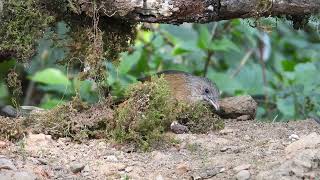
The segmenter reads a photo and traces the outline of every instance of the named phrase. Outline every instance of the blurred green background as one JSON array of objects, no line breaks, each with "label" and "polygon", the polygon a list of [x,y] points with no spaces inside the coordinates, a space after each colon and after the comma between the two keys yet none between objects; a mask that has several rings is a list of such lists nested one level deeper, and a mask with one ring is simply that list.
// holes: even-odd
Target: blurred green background
[{"label": "blurred green background", "polygon": [[[258,24],[253,20],[236,20],[216,22],[208,24],[184,24],[179,26],[169,25],[149,25],[150,31],[140,27],[135,43],[128,52],[123,52],[120,57],[121,61],[117,64],[112,64],[106,58],[107,78],[105,82],[114,98],[121,98],[126,87],[130,84],[136,82],[136,78],[155,73],[162,70],[172,69],[185,71],[201,76],[205,76],[214,81],[222,92],[222,96],[231,96],[248,94],[254,97],[259,104],[257,119],[267,121],[281,121],[303,119],[312,115],[320,116],[320,44],[319,23],[311,21],[303,30],[294,30],[290,22],[273,19],[261,19]],[[14,59],[0,62],[0,104],[12,104],[12,93],[7,83],[7,75],[10,69],[14,68],[21,78],[22,90],[23,94],[15,102],[21,105],[33,105],[49,109],[70,100],[73,96],[78,95],[85,101],[92,103],[99,101],[99,95],[97,84],[91,80],[82,81],[78,79],[79,68],[67,66],[62,66],[57,63],[67,55],[68,49],[60,47],[55,40],[49,38],[51,33],[56,32],[61,40],[68,41],[68,28],[62,21],[53,28],[48,30],[45,37],[39,41],[36,55],[29,64],[17,64]]]}]

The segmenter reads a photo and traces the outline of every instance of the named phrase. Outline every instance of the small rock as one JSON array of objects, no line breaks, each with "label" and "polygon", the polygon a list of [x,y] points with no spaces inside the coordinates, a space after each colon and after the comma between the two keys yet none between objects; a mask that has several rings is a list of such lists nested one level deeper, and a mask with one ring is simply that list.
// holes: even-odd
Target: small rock
[{"label": "small rock", "polygon": [[[201,171],[199,175],[201,178],[202,179],[208,179],[213,177],[220,173],[221,169],[219,168],[213,167],[215,168],[208,168],[204,170]],[[195,176],[193,177],[197,177],[199,176]]]},{"label": "small rock", "polygon": [[226,168],[221,168],[219,172],[220,173],[222,173],[226,171]]},{"label": "small rock", "polygon": [[30,152],[34,153],[52,148],[49,146],[53,144],[53,141],[50,135],[40,134],[29,134],[25,141],[25,149]]},{"label": "small rock", "polygon": [[49,164],[48,163],[47,160],[40,158],[38,160],[40,164],[45,165]]},{"label": "small rock", "polygon": [[290,140],[294,141],[299,140],[299,136],[295,134],[291,134],[289,137]]},{"label": "small rock", "polygon": [[186,163],[181,163],[176,166],[176,170],[177,174],[182,175],[186,173],[191,170],[190,165]]},{"label": "small rock", "polygon": [[187,126],[182,125],[176,121],[175,121],[171,123],[170,128],[172,131],[173,132],[177,134],[180,134],[187,133],[189,130]]},{"label": "small rock", "polygon": [[11,170],[17,170],[15,166],[11,160],[6,158],[7,157],[1,156],[0,157],[0,170],[4,169]]},{"label": "small rock", "polygon": [[248,170],[242,170],[236,174],[235,178],[238,180],[246,180],[250,179],[251,174],[250,173]]},{"label": "small rock", "polygon": [[78,173],[82,171],[85,167],[85,165],[83,164],[74,164],[70,166],[71,171],[74,173]]},{"label": "small rock", "polygon": [[247,115],[243,115],[238,117],[237,116],[237,121],[246,121],[251,119],[251,116]]},{"label": "small rock", "polygon": [[221,152],[225,152],[231,149],[231,147],[224,147],[220,149]]},{"label": "small rock", "polygon": [[292,155],[297,154],[297,152],[304,149],[308,149],[313,148],[320,144],[320,136],[315,132],[303,137],[287,146],[285,149],[287,156],[289,159]]},{"label": "small rock", "polygon": [[108,161],[113,162],[118,162],[118,158],[116,156],[112,155],[108,156],[107,155],[105,159]]},{"label": "small rock", "polygon": [[204,179],[200,176],[196,175],[197,176],[192,176],[192,178],[190,179],[195,180],[200,180]]},{"label": "small rock", "polygon": [[219,134],[223,135],[225,135],[235,132],[233,131],[235,130],[226,128],[221,130],[220,129]]},{"label": "small rock", "polygon": [[17,110],[13,107],[11,105],[7,105],[5,106],[0,109],[0,115],[4,116],[5,117],[17,117],[18,115]]},{"label": "small rock", "polygon": [[244,170],[248,170],[251,166],[251,164],[244,164],[237,166],[234,168],[232,169],[236,172],[238,172]]}]

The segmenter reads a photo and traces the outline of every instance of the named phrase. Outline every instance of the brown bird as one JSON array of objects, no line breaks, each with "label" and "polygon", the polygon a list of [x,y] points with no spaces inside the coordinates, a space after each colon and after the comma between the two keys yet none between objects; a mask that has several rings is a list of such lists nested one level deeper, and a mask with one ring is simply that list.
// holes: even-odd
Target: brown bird
[{"label": "brown bird", "polygon": [[[200,77],[181,71],[172,70],[168,70],[157,73],[158,76],[163,75],[164,79],[167,80],[170,87],[170,89],[173,93],[176,99],[179,100],[193,103],[203,101],[208,103],[213,106],[215,110],[219,110],[219,98],[220,94],[219,90],[214,82],[205,77]],[[150,81],[150,76],[145,78],[139,79],[141,81]]]}]

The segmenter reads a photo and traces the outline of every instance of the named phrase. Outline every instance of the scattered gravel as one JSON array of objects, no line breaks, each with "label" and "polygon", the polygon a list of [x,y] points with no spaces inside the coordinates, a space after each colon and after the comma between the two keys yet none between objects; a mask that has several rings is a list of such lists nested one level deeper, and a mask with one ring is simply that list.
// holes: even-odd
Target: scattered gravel
[{"label": "scattered gravel", "polygon": [[138,152],[129,146],[123,146],[102,140],[90,140],[79,144],[67,138],[53,139],[49,136],[42,134],[31,134],[22,141],[17,143],[2,141],[0,148],[0,179],[5,179],[10,176],[28,180],[39,179],[143,179],[155,179],[159,180],[172,179],[235,179],[243,180],[248,179],[313,179],[320,176],[320,167],[316,162],[320,162],[320,130],[317,123],[311,120],[282,123],[259,123],[252,121],[226,121],[226,128],[220,131],[203,134],[178,134],[174,135],[179,143],[178,145],[164,149],[157,149],[150,152]]}]

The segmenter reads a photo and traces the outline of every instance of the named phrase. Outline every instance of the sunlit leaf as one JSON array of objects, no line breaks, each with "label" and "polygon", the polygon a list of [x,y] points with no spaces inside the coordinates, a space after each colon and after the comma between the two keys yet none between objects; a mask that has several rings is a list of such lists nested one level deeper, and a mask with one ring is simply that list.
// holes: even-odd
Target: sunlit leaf
[{"label": "sunlit leaf", "polygon": [[209,45],[211,41],[211,36],[207,27],[205,26],[201,26],[199,31],[199,35],[198,44],[199,48],[204,49],[208,49]]},{"label": "sunlit leaf", "polygon": [[64,73],[58,69],[52,68],[47,68],[47,69],[40,71],[36,72],[34,76],[31,77],[32,80],[36,82],[42,83],[50,85],[62,85],[67,86],[71,85],[71,83],[70,81]]}]

